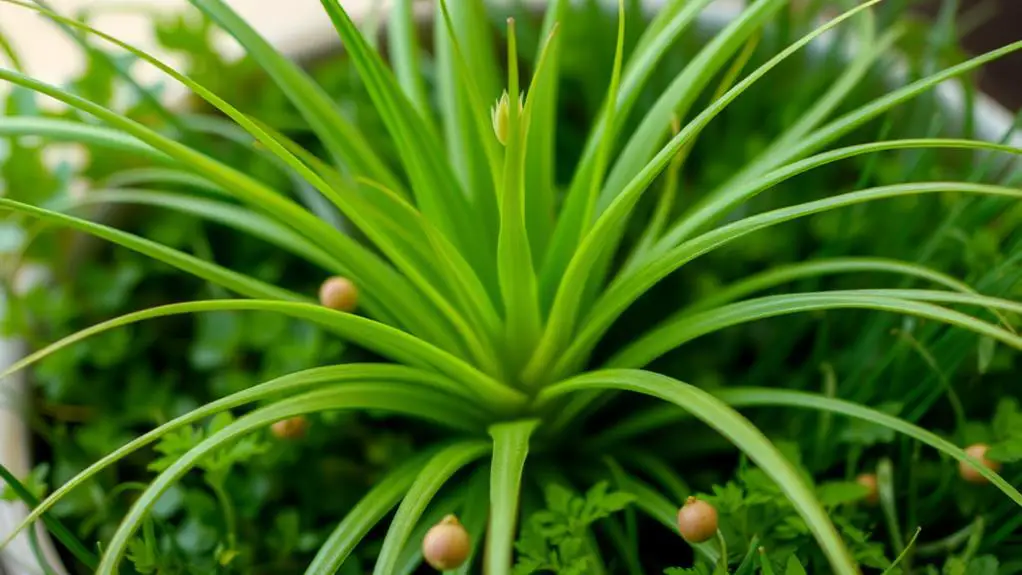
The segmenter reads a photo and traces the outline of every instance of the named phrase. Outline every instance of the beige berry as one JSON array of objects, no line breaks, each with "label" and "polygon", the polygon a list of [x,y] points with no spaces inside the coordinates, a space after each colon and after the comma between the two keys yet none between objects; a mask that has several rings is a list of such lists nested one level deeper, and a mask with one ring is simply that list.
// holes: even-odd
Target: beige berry
[{"label": "beige berry", "polygon": [[297,416],[275,422],[271,427],[271,433],[279,439],[299,439],[305,436],[308,426],[308,420],[302,416]]},{"label": "beige berry", "polygon": [[[1000,471],[1001,466],[1000,462],[990,460],[985,457],[989,447],[985,444],[974,444],[965,449],[966,454],[978,460],[986,468],[996,473]],[[961,476],[965,481],[976,484],[981,484],[988,483],[988,479],[970,464],[963,461],[959,465],[959,471]]]},{"label": "beige berry", "polygon": [[716,509],[708,503],[690,496],[678,512],[678,529],[683,538],[690,543],[702,543],[712,538],[718,530],[718,515]]},{"label": "beige berry", "polygon": [[857,483],[867,488],[868,491],[864,499],[867,504],[872,505],[876,505],[879,501],[878,481],[876,475],[871,473],[862,473],[856,479]]},{"label": "beige berry", "polygon": [[351,281],[343,277],[335,276],[326,280],[321,286],[319,292],[319,298],[321,305],[331,309],[347,312],[351,312],[356,308],[358,299],[358,292],[356,287]]},{"label": "beige berry", "polygon": [[427,532],[423,540],[422,547],[423,556],[427,563],[435,569],[442,571],[457,569],[466,561],[470,553],[470,539],[467,531],[454,515],[447,515]]}]

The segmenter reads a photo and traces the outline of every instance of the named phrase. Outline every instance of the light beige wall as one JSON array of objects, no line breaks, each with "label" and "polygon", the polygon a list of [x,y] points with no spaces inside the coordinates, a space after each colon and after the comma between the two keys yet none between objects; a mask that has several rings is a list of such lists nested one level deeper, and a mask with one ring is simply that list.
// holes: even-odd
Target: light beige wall
[{"label": "light beige wall", "polygon": [[[42,17],[24,8],[8,4],[0,4],[0,32],[6,35],[16,47],[29,72],[45,81],[58,82],[81,66],[78,50],[64,36]],[[307,49],[331,28],[318,0],[227,0],[230,4],[258,30],[279,45],[298,50]],[[70,16],[83,8],[98,10],[101,15],[94,20],[96,27],[123,40],[147,49],[152,47],[151,28],[145,17],[130,12],[138,12],[140,8],[164,12],[180,10],[188,4],[185,0],[48,0],[57,11]],[[355,15],[364,11],[369,5],[382,4],[384,0],[341,0],[343,6]],[[0,55],[0,59],[6,67],[7,63]]]}]

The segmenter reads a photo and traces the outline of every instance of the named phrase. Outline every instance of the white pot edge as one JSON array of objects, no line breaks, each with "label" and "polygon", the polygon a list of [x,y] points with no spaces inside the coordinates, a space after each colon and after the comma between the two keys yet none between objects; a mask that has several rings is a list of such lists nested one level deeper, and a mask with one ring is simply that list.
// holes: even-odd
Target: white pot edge
[{"label": "white pot edge", "polygon": [[[24,476],[31,468],[31,434],[23,417],[16,409],[0,409],[0,462],[18,476]],[[309,23],[307,29],[280,34],[279,50],[299,60],[323,53],[325,47],[340,45],[336,33],[327,18]],[[1013,123],[1013,115],[997,102],[982,92],[977,92],[975,125],[977,138],[990,141],[1000,141]],[[42,571],[29,547],[27,534],[22,533],[11,543],[0,558],[5,575],[42,575]],[[702,17],[707,25],[719,27],[730,20],[742,10],[741,0],[716,0],[704,12]],[[938,85],[936,92],[942,106],[949,111],[962,111],[966,100],[964,90],[953,80]],[[27,514],[26,507],[21,503],[1,502],[0,507],[0,538],[5,537]],[[4,369],[25,355],[24,343],[16,338],[0,338],[0,369]],[[47,559],[60,575],[66,575],[53,543],[41,524],[36,526],[40,544]],[[19,397],[25,393],[27,384],[24,373],[19,373],[0,383],[0,392],[6,397]],[[1022,147],[1022,132],[1016,131],[1010,139],[1009,145]],[[665,0],[644,0],[644,5],[652,11]],[[545,4],[545,0],[527,0],[527,4],[539,6]],[[30,281],[38,280],[40,276],[32,272]],[[613,6],[613,0],[603,0]]]}]

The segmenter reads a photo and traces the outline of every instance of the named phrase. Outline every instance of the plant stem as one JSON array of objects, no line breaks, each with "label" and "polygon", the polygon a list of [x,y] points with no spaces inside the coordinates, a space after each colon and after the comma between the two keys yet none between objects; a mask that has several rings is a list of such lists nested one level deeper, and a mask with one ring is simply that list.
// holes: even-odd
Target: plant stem
[{"label": "plant stem", "polygon": [[235,546],[236,534],[236,517],[232,502],[223,487],[222,482],[206,481],[214,493],[223,510],[226,532],[227,530],[227,538],[228,548],[233,550]]}]

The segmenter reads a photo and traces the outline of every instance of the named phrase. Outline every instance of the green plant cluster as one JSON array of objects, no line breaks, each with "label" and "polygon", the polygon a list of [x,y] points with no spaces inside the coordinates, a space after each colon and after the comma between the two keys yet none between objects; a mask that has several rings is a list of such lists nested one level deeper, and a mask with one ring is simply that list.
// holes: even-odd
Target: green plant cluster
[{"label": "green plant cluster", "polygon": [[[186,59],[181,70],[163,69],[197,95],[187,114],[156,103],[161,87],[136,85],[130,68],[152,57],[121,44],[111,53],[82,19],[60,19],[90,57],[84,74],[65,88],[49,87],[12,69],[0,72],[14,86],[0,130],[10,143],[3,165],[4,265],[9,286],[26,260],[70,271],[8,302],[7,331],[28,337],[37,351],[2,375],[33,366],[35,431],[45,443],[43,463],[7,496],[29,501],[85,572],[194,573],[411,573],[420,568],[422,536],[443,516],[457,512],[473,543],[470,558],[456,573],[888,573],[1014,573],[1022,569],[1018,530],[1020,430],[1017,383],[1022,246],[1016,147],[971,139],[974,94],[967,80],[964,117],[949,117],[930,90],[1022,45],[969,59],[957,50],[953,1],[930,27],[904,19],[898,1],[854,3],[819,29],[822,3],[755,0],[719,32],[696,25],[707,0],[670,0],[650,19],[635,2],[622,2],[617,13],[556,0],[542,14],[486,6],[479,0],[438,3],[431,30],[417,28],[410,0],[398,1],[381,39],[359,31],[336,0],[322,1],[348,52],[303,70],[276,52],[221,0],[191,0],[205,17],[161,22],[157,38]],[[696,492],[720,513],[719,538],[689,546],[677,536],[676,508]],[[345,275],[358,286],[360,307],[354,315],[317,306],[311,295],[328,275]],[[966,485],[957,473],[965,445],[987,443],[1004,476],[980,468],[992,485]],[[88,145],[84,164],[44,162],[50,139]],[[218,26],[246,48],[241,62],[224,62],[211,47]],[[296,417],[312,421],[306,437],[286,440],[266,431],[270,424]],[[138,253],[106,249],[48,228],[51,224],[98,236]],[[897,68],[894,46],[909,54],[908,76],[893,87],[880,79]],[[854,478],[876,473],[878,504]],[[58,111],[42,110],[34,91],[64,102]]]}]

